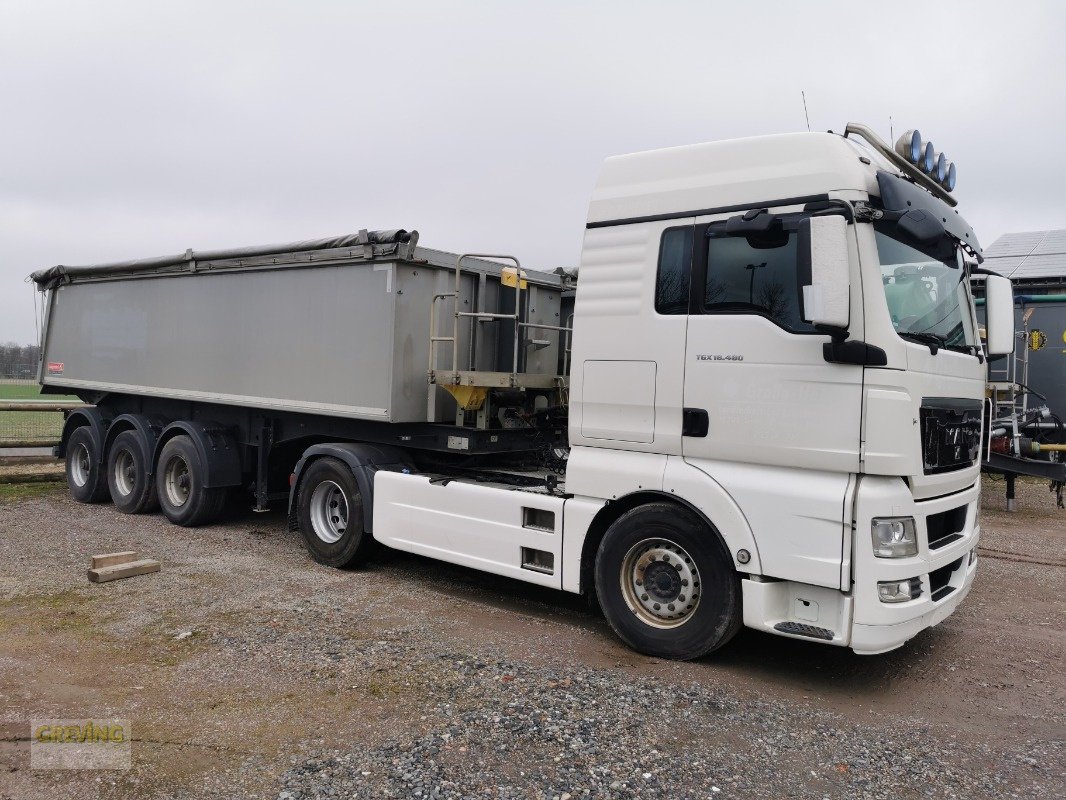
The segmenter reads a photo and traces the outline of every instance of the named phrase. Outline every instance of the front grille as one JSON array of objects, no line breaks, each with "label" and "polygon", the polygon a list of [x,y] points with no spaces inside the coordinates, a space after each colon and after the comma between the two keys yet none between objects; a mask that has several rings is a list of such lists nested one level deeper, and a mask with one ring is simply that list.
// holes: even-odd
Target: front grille
[{"label": "front grille", "polygon": [[929,515],[926,519],[928,546],[930,550],[936,550],[962,538],[967,516],[968,505],[964,505],[950,510]]},{"label": "front grille", "polygon": [[978,457],[980,441],[982,406],[980,401],[958,400],[947,398],[925,398],[919,411],[924,474],[928,475],[951,471],[972,466]]},{"label": "front grille", "polygon": [[960,558],[930,573],[929,575],[931,594],[931,599],[935,602],[940,600],[950,594],[956,588],[949,585],[950,578],[962,563],[963,558]]}]

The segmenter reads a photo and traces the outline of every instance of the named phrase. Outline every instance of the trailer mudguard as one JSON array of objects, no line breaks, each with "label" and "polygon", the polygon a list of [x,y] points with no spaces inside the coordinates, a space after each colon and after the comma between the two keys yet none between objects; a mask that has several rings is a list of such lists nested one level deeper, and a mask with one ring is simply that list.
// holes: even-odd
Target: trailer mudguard
[{"label": "trailer mudguard", "polygon": [[223,427],[212,421],[174,421],[163,429],[155,443],[151,461],[154,469],[163,446],[174,436],[187,435],[192,439],[205,468],[204,488],[214,488],[235,486],[242,483],[242,472],[240,454],[235,441],[230,433]]},{"label": "trailer mudguard", "polygon": [[297,509],[297,495],[303,471],[313,461],[322,457],[334,457],[347,464],[356,479],[363,501],[363,527],[365,533],[373,533],[373,500],[374,474],[379,470],[404,471],[415,472],[414,465],[404,451],[393,446],[362,443],[321,443],[310,446],[302,455],[295,467],[291,481],[288,514],[289,529],[293,531],[298,530]]},{"label": "trailer mudguard", "polygon": [[142,454],[148,467],[149,473],[149,480],[154,470],[155,462],[154,458],[156,443],[162,430],[165,426],[165,422],[157,417],[151,417],[139,414],[128,413],[120,415],[111,421],[105,435],[103,454],[108,453],[114,440],[120,433],[129,430],[136,430],[140,436],[141,441],[145,448]]},{"label": "trailer mudguard", "polygon": [[89,406],[82,408],[76,409],[69,414],[64,422],[60,443],[53,451],[54,455],[59,458],[65,458],[66,448],[70,436],[74,430],[80,427],[88,427],[98,459],[98,463],[103,464],[106,456],[105,437],[111,420],[102,410],[94,406]]}]

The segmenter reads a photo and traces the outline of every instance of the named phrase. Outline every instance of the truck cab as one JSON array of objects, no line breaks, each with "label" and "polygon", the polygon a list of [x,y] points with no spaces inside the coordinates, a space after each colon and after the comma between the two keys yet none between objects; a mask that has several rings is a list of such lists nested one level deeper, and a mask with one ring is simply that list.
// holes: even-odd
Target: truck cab
[{"label": "truck cab", "polygon": [[[981,247],[942,186],[929,187],[865,126],[849,126],[848,137],[825,132],[776,135],[665,149],[608,159],[592,194],[575,307],[567,488],[574,495],[622,499],[635,493],[661,495],[689,506],[722,541],[740,578],[743,624],[780,635],[820,640],[865,653],[886,652],[949,615],[965,597],[973,580],[979,536],[979,453],[986,372],[968,279]],[[644,608],[636,594],[634,613],[651,625],[668,621],[664,606]]]}]

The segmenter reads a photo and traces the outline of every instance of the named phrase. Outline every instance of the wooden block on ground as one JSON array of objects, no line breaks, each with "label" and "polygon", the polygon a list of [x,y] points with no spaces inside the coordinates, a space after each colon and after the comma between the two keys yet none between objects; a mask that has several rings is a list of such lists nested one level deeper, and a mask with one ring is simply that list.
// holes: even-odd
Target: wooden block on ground
[{"label": "wooden block on ground", "polygon": [[91,557],[91,568],[96,569],[132,562],[138,560],[138,553],[135,551],[124,551],[109,554],[95,555]]},{"label": "wooden block on ground", "polygon": [[160,562],[149,559],[142,559],[134,561],[95,569],[89,568],[88,573],[89,582],[101,583],[160,571]]}]

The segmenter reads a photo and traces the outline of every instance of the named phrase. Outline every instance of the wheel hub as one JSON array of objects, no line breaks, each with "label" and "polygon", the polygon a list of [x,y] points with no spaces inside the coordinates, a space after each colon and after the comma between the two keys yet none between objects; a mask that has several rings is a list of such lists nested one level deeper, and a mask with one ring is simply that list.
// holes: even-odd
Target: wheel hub
[{"label": "wheel hub", "polygon": [[690,554],[677,543],[664,539],[650,539],[639,542],[630,549],[623,560],[620,578],[622,593],[631,611],[647,624],[661,628],[678,626],[688,620],[697,608],[702,590],[699,572]]},{"label": "wheel hub", "polygon": [[327,544],[334,544],[342,538],[347,529],[349,521],[349,510],[347,500],[343,490],[336,482],[326,480],[314,488],[310,503],[310,516],[313,529],[317,537]]}]

